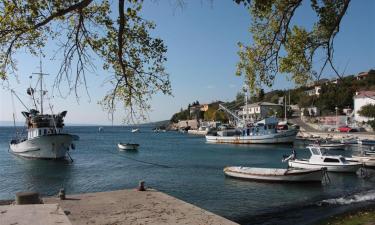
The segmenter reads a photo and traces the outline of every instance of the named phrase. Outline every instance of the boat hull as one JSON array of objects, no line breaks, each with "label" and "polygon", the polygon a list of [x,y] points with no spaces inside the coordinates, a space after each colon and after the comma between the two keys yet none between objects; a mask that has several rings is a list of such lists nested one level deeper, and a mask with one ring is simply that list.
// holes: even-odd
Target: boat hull
[{"label": "boat hull", "polygon": [[58,159],[65,158],[67,152],[70,148],[73,141],[73,136],[68,134],[50,134],[52,135],[47,135],[35,137],[18,143],[11,143],[9,147],[11,152],[16,155],[29,158],[48,159]]},{"label": "boat hull", "polygon": [[311,163],[307,160],[290,160],[288,163],[289,166],[294,168],[311,169],[320,169],[325,168],[330,172],[356,172],[362,165],[361,163],[357,163],[339,164],[341,165],[335,164],[337,165],[331,164],[315,164]]},{"label": "boat hull", "polygon": [[[256,168],[254,172],[254,168],[243,167],[224,167],[224,172],[227,176],[240,179],[244,179],[251,180],[269,182],[321,182],[323,177],[323,172],[321,169],[307,170],[298,170],[276,169]],[[272,174],[273,170],[275,172]]]},{"label": "boat hull", "polygon": [[322,149],[333,150],[345,150],[345,144],[320,144],[320,146]]},{"label": "boat hull", "polygon": [[298,130],[288,130],[290,131],[286,131],[270,134],[261,135],[243,136],[206,136],[206,141],[210,143],[221,143],[242,144],[285,144],[292,143],[295,141]]},{"label": "boat hull", "polygon": [[138,144],[120,144],[122,143],[118,144],[119,151],[120,150],[137,150],[139,146]]}]

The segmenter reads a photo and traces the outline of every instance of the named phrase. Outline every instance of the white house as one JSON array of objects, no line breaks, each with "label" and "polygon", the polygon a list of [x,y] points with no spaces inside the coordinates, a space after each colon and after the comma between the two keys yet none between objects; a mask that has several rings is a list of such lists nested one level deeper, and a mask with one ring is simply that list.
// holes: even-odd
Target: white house
[{"label": "white house", "polygon": [[250,119],[257,120],[265,118],[268,116],[270,116],[269,114],[271,110],[274,112],[275,112],[281,108],[282,108],[282,105],[278,104],[271,103],[267,102],[257,102],[259,103],[248,104],[246,108],[246,106],[242,106],[240,110],[238,112],[238,116],[243,117],[243,115],[246,119]]},{"label": "white house", "polygon": [[313,95],[319,96],[321,91],[321,86],[314,86],[313,88],[306,91],[304,92],[309,96],[315,96]]},{"label": "white house", "polygon": [[354,97],[354,120],[357,122],[366,122],[372,118],[364,117],[360,116],[358,113],[362,106],[364,106],[368,104],[375,104],[375,91],[360,91],[359,93],[358,91]]}]

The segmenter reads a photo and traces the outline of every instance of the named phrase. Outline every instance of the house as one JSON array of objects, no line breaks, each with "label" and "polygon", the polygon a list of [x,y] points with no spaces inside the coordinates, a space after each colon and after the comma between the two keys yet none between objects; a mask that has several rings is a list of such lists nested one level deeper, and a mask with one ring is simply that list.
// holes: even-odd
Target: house
[{"label": "house", "polygon": [[372,69],[366,72],[363,72],[359,73],[356,77],[357,80],[363,80],[367,78],[367,77],[371,75],[375,75],[375,70]]},{"label": "house", "polygon": [[354,120],[357,122],[367,122],[370,118],[364,117],[359,115],[358,111],[364,106],[370,104],[375,104],[375,91],[359,91],[361,92],[357,92],[355,96],[353,97],[354,101]]},{"label": "house", "polygon": [[[305,108],[301,108],[301,116],[311,116],[315,117],[316,116],[320,116],[320,111],[317,107],[313,106]],[[308,113],[307,114],[307,115],[304,114]]]},{"label": "house", "polygon": [[274,113],[283,107],[282,105],[268,102],[259,102],[257,103],[249,104],[246,106],[242,106],[238,112],[238,116],[243,117],[247,119],[257,120],[265,118],[271,114]]},{"label": "house", "polygon": [[318,96],[320,95],[321,87],[322,86],[313,86],[315,87],[304,92],[309,96],[314,96],[314,95]]}]

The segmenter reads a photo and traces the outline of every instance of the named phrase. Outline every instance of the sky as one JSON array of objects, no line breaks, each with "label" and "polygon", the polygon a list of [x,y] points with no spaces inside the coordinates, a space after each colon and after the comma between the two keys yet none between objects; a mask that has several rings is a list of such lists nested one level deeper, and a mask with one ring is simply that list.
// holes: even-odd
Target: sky
[{"label": "sky", "polygon": [[[158,1],[145,1],[142,10],[143,17],[156,23],[156,29],[152,32],[153,36],[163,39],[168,48],[167,56],[166,69],[170,76],[173,96],[167,96],[157,93],[150,102],[151,106],[148,121],[157,121],[170,119],[173,114],[193,102],[197,100],[201,103],[209,103],[216,100],[228,101],[233,100],[242,87],[244,78],[235,75],[238,49],[237,42],[251,44],[251,35],[248,30],[252,21],[246,8],[229,0],[193,0],[187,1],[183,8],[176,7],[174,0],[162,0]],[[335,40],[335,49],[334,62],[341,74],[357,74],[375,67],[375,18],[371,16],[375,9],[375,1],[369,0],[351,1],[349,8],[341,24],[340,31]],[[55,95],[51,102],[54,112],[67,110],[68,114],[65,121],[68,124],[98,124],[107,125],[111,124],[108,114],[98,103],[108,90],[108,84],[103,83],[109,75],[99,69],[87,75],[88,95],[83,87],[78,93],[79,98],[72,94],[64,98]],[[34,72],[38,72],[39,59],[31,57],[21,52],[17,55],[18,67],[17,78],[11,77],[0,86],[0,121],[12,121],[12,113],[16,112],[18,122],[23,120],[20,112],[24,110],[22,106],[15,98],[12,102],[10,91],[3,86],[9,86],[16,91],[26,104],[31,104],[31,100],[27,100],[26,89],[30,85],[29,75]],[[305,1],[298,10],[292,23],[305,26],[311,26],[316,18],[309,6],[309,1]],[[54,61],[44,59],[43,64],[43,72],[50,74],[44,78],[47,88],[52,85],[59,66],[58,59]],[[293,88],[294,84],[287,79],[287,75],[279,74],[272,89],[284,89]],[[114,125],[123,124],[124,113],[120,108],[114,115]],[[333,72],[327,69],[323,76],[329,78],[334,78]],[[49,48],[55,49],[54,45],[50,43]]]}]

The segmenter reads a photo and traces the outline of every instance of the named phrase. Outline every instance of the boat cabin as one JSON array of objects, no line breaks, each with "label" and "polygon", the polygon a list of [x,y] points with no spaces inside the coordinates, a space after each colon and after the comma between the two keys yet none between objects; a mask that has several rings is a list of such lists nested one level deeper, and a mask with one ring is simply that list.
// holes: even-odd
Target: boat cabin
[{"label": "boat cabin", "polygon": [[257,122],[258,123],[251,124],[242,130],[242,135],[245,136],[263,135],[275,133],[277,132],[277,128],[278,120],[274,117],[269,117]]},{"label": "boat cabin", "polygon": [[346,159],[343,156],[339,155],[329,155],[321,148],[317,146],[311,146],[307,148],[309,149],[311,153],[310,162],[315,162],[334,163],[346,163]]},{"label": "boat cabin", "polygon": [[63,111],[62,113],[56,114],[39,114],[39,111],[35,110],[30,110],[30,112],[22,112],[26,119],[26,123],[28,130],[28,139],[40,136],[50,135],[55,134],[61,134],[64,126],[64,117],[66,116],[67,112],[68,111]]}]

